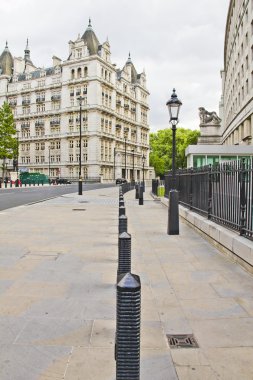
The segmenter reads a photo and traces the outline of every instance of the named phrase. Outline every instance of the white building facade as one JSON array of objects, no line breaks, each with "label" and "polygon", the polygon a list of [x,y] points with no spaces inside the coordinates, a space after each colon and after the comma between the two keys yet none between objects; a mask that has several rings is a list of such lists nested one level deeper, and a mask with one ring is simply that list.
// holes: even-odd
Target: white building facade
[{"label": "white building facade", "polygon": [[[53,57],[53,66],[46,69],[36,68],[31,61],[28,43],[25,52],[24,58],[12,58],[7,45],[0,58],[0,104],[7,100],[13,109],[19,143],[19,169],[43,173],[52,177],[78,178],[79,172],[80,128],[80,96],[82,97],[81,108],[81,124],[82,178],[87,179],[112,181],[116,178],[141,179],[143,167],[145,178],[149,178],[149,123],[148,116],[149,110],[148,101],[149,93],[146,87],[146,73],[138,74],[131,60],[130,55],[122,70],[112,64],[109,41],[100,44],[89,21],[88,27],[82,37],[78,37],[76,41],[69,41],[69,55],[67,60],[62,62],[59,58]],[[10,171],[13,163],[9,162],[8,168]]]},{"label": "white building facade", "polygon": [[220,116],[222,119],[221,144],[232,145],[252,145],[253,127],[253,0],[230,0],[226,26],[224,52],[224,69],[221,73],[222,77],[222,91],[223,93],[220,105]]}]

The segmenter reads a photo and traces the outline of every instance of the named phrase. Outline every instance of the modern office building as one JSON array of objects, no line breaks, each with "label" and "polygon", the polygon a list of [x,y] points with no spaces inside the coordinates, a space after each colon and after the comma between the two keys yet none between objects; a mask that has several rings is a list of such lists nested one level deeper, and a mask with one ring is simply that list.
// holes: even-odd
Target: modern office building
[{"label": "modern office building", "polygon": [[[23,58],[12,56],[7,44],[0,58],[0,105],[7,100],[13,109],[19,143],[19,170],[48,174],[52,177],[63,177],[78,178],[79,173],[80,121],[82,140],[82,178],[111,181],[119,177],[130,179],[141,179],[143,167],[145,178],[149,178],[149,125],[148,116],[149,110],[148,101],[149,93],[147,89],[145,72],[138,74],[131,59],[130,54],[123,68],[119,70],[112,60],[109,42],[100,43],[89,22],[86,31],[74,41],[70,41],[68,58],[64,61],[54,56],[51,68],[39,68],[34,65],[27,42]],[[7,166],[8,170],[12,169],[13,164],[11,160]]]}]

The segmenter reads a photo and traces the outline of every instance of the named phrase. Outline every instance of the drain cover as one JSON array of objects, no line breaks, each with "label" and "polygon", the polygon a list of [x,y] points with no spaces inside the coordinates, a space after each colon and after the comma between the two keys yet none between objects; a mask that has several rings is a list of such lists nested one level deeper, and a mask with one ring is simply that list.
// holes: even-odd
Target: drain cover
[{"label": "drain cover", "polygon": [[71,210],[73,211],[86,211],[86,209],[76,208],[74,209]]},{"label": "drain cover", "polygon": [[79,203],[89,203],[89,201],[85,200],[83,201],[79,201]]},{"label": "drain cover", "polygon": [[171,348],[197,348],[199,347],[197,342],[193,334],[184,334],[174,335],[166,334],[168,341]]}]

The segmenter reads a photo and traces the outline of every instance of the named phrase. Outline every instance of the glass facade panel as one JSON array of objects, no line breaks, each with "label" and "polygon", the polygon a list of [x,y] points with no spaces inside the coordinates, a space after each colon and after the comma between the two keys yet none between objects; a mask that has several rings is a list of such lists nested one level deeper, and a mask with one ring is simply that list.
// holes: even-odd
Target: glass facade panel
[{"label": "glass facade panel", "polygon": [[209,165],[213,165],[219,163],[219,156],[207,156],[207,164]]},{"label": "glass facade panel", "polygon": [[228,161],[232,161],[237,160],[237,156],[221,156],[221,162]]},{"label": "glass facade panel", "polygon": [[197,157],[197,155],[193,157],[193,167],[198,167],[205,166],[206,164],[206,159],[205,155],[198,155]]}]

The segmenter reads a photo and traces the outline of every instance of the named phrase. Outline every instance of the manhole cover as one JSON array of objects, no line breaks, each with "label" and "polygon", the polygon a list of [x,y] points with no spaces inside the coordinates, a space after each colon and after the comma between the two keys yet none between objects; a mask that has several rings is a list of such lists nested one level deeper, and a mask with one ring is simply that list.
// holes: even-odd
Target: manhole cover
[{"label": "manhole cover", "polygon": [[76,208],[77,209],[72,209],[72,211],[86,211],[86,209]]},{"label": "manhole cover", "polygon": [[184,334],[174,335],[166,334],[170,348],[197,348],[199,347],[197,342],[193,334]]},{"label": "manhole cover", "polygon": [[79,201],[79,203],[88,203],[90,202],[86,200],[84,201]]}]

